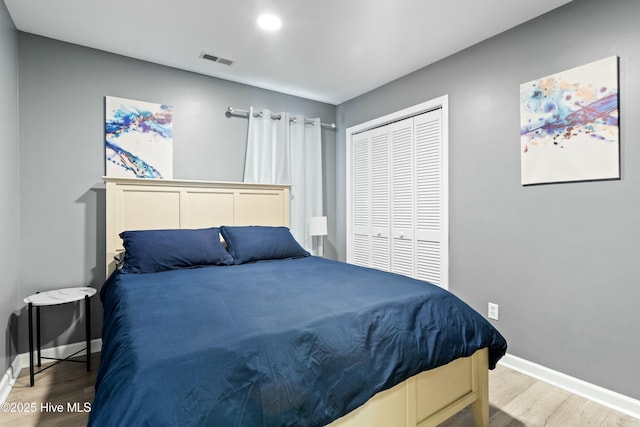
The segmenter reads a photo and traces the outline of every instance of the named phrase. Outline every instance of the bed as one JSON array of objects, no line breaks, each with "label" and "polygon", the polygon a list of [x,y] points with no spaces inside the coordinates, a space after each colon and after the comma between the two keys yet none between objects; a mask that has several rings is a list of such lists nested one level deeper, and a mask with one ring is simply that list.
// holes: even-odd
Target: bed
[{"label": "bed", "polygon": [[[452,294],[436,286],[410,278],[312,256],[297,245],[286,228],[289,218],[288,187],[190,181],[107,179],[107,279],[100,293],[104,305],[103,348],[89,425],[274,426],[434,426],[471,404],[476,425],[488,426],[488,371],[506,351],[506,341],[485,319]],[[113,261],[126,247],[125,263],[119,270]],[[229,247],[223,248],[217,235],[221,234]],[[215,247],[199,248],[215,239]],[[130,254],[142,253],[139,259]]]}]

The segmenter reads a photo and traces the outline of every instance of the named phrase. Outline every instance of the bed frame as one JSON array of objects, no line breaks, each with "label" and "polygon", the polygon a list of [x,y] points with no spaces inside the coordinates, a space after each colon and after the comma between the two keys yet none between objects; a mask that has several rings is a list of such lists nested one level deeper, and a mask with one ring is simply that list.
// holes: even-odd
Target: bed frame
[{"label": "bed frame", "polygon": [[[127,230],[182,228],[200,228],[224,225],[289,225],[289,186],[221,182],[117,178],[105,177],[106,189],[106,253],[107,277],[115,268],[114,256],[124,250],[118,233]],[[464,408],[471,405],[476,427],[487,427],[489,418],[488,383],[488,349],[481,349],[470,357],[458,359],[444,366],[421,373],[388,390],[378,393],[362,406],[330,424],[330,427],[385,427],[392,426],[421,427],[436,426]]]}]

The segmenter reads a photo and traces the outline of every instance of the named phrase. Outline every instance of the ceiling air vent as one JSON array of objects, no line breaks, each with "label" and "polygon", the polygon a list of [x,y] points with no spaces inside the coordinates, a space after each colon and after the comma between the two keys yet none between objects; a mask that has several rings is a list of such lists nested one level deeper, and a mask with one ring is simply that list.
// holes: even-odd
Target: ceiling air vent
[{"label": "ceiling air vent", "polygon": [[232,65],[234,61],[228,59],[213,55],[204,52],[199,56],[202,58],[210,61],[219,63],[225,65],[231,66]]}]

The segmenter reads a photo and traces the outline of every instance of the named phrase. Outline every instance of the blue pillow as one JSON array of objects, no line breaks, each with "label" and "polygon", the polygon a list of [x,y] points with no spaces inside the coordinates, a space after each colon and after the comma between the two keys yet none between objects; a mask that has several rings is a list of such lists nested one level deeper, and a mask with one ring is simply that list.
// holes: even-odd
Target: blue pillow
[{"label": "blue pillow", "polygon": [[305,257],[311,255],[307,251],[300,246],[286,227],[252,226],[223,226],[219,229],[227,245],[229,251],[235,260],[236,264],[240,264],[249,262],[262,260]]},{"label": "blue pillow", "polygon": [[218,227],[206,229],[179,229],[126,231],[119,234],[123,241],[125,252],[124,259],[121,271],[125,273],[146,273],[208,265],[229,265],[234,264],[234,260],[220,242]]}]

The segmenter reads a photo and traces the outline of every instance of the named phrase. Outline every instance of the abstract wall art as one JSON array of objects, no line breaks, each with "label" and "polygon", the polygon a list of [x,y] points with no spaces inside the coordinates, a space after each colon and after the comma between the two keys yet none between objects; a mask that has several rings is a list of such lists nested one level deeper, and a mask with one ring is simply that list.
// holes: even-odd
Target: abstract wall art
[{"label": "abstract wall art", "polygon": [[128,177],[143,178],[172,179],[173,157],[172,159],[173,145],[172,137],[173,129],[173,108],[168,105],[145,102],[107,96],[105,100],[105,137],[106,175],[112,177]]},{"label": "abstract wall art", "polygon": [[561,182],[612,179],[620,178],[619,143],[619,128],[618,59],[616,55],[595,62],[531,81],[520,85],[521,185]]}]

